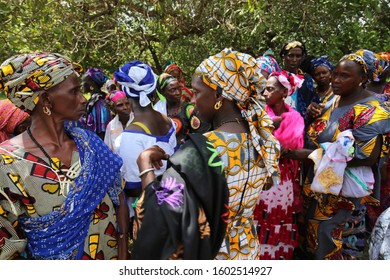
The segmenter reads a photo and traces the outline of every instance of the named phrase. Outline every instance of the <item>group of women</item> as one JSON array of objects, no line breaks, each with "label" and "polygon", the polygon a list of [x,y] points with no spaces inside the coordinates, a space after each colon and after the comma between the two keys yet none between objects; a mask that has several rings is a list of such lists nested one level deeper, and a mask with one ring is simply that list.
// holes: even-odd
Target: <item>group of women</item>
[{"label": "group of women", "polygon": [[[381,168],[387,158],[390,111],[387,103],[368,90],[367,82],[382,82],[390,63],[373,63],[374,68],[369,69],[370,61],[358,52],[343,56],[335,67],[324,56],[313,59],[311,73],[304,73],[300,67],[307,54],[304,43],[292,40],[283,45],[280,56],[284,66],[280,67],[271,51],[258,58],[228,48],[202,61],[192,77],[191,91],[184,85],[177,64],[167,64],[167,73],[157,76],[149,65],[137,60],[126,63],[116,70],[108,88],[109,94],[101,94],[108,77],[98,68],[90,68],[79,81],[80,66],[66,57],[51,53],[34,53],[14,56],[2,63],[0,73],[1,87],[13,104],[30,115],[31,123],[28,130],[0,144],[0,258],[61,259],[129,259],[129,237],[132,241],[131,259],[342,259],[359,257],[366,245],[364,237],[366,204],[376,204],[380,201]],[[377,238],[371,249],[373,258],[386,258]],[[103,102],[117,115],[108,117],[95,105]],[[92,95],[88,102],[80,92],[81,86]],[[374,53],[374,57],[378,62],[381,57]]]}]

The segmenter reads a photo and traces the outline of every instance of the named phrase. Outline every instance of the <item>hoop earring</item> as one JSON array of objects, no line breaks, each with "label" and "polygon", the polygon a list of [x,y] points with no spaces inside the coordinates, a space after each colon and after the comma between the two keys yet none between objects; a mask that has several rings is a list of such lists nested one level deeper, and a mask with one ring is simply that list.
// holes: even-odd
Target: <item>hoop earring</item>
[{"label": "hoop earring", "polygon": [[215,110],[219,110],[222,106],[222,102],[220,99],[219,101],[215,103],[214,108]]},{"label": "hoop earring", "polygon": [[43,107],[43,112],[49,116],[50,116],[52,112],[51,112],[50,108],[49,108],[46,106]]}]

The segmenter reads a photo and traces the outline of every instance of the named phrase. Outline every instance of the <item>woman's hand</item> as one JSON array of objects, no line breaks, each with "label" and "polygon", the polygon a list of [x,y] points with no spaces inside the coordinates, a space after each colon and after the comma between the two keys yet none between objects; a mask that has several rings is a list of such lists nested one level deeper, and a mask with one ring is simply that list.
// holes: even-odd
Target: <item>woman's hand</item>
[{"label": "woman's hand", "polygon": [[297,160],[303,160],[307,159],[309,155],[313,152],[313,150],[307,149],[300,149],[292,150],[284,149],[283,151],[282,149],[281,155],[285,157]]},{"label": "woman's hand", "polygon": [[169,155],[165,153],[163,149],[156,145],[146,149],[141,152],[137,159],[137,164],[141,173],[143,169],[144,170],[153,167],[159,170],[163,165],[162,159],[163,160],[167,160],[169,157]]},{"label": "woman's hand", "polygon": [[169,156],[163,149],[155,145],[141,152],[137,159],[137,164],[140,172],[139,176],[141,179],[141,184],[143,190],[155,179],[154,169],[159,170],[163,165],[162,160],[168,160]]},{"label": "woman's hand", "polygon": [[324,103],[320,103],[320,104],[313,102],[307,107],[307,113],[310,117],[315,118],[316,118],[321,115],[323,108],[324,110],[325,105]]}]

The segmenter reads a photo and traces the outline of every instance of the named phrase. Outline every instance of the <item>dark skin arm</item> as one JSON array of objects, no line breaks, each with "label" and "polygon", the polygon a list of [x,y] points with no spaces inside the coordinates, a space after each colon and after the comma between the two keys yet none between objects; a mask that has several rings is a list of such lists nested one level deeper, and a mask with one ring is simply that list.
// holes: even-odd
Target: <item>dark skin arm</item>
[{"label": "dark skin arm", "polygon": [[119,205],[117,211],[117,216],[118,224],[119,226],[117,235],[118,251],[118,259],[120,260],[124,260],[128,259],[128,247],[129,225],[129,210],[125,199],[124,192],[122,192],[119,196]]},{"label": "dark skin arm", "polygon": [[283,148],[281,150],[281,156],[282,156],[293,159],[302,161],[303,160],[307,159],[311,152],[312,154],[313,150],[309,149],[304,149],[290,150]]},{"label": "dark skin arm", "polygon": [[[167,160],[169,157],[169,155],[165,153],[165,151],[159,147],[155,145],[141,152],[137,159],[137,164],[139,168],[140,173],[145,170],[153,167],[154,168],[158,170],[163,166],[162,160]],[[150,171],[141,176],[141,183],[143,191],[155,178],[155,175],[153,171]]]}]

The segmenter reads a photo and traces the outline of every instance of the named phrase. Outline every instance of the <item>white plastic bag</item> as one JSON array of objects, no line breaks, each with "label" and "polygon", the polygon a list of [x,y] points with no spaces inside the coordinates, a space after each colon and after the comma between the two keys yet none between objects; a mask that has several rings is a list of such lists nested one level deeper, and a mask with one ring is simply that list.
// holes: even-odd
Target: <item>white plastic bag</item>
[{"label": "white plastic bag", "polygon": [[349,167],[345,169],[344,175],[344,179],[342,188],[341,193],[344,197],[349,197],[360,198],[371,194],[375,181],[373,173],[371,167],[367,166],[360,166],[358,167]]},{"label": "white plastic bag", "polygon": [[[332,143],[328,142],[322,144],[320,149],[314,151],[308,156],[315,162],[315,175],[311,187],[312,191],[321,193],[339,195],[343,186],[344,172],[347,165],[347,161],[351,160],[354,152],[353,143],[354,145],[354,139],[350,130],[346,130],[339,134],[336,140]],[[324,153],[320,153],[323,149]]]}]

